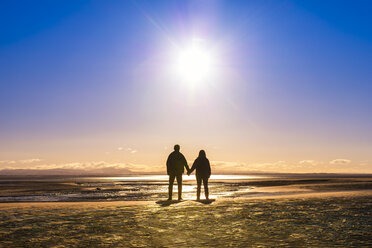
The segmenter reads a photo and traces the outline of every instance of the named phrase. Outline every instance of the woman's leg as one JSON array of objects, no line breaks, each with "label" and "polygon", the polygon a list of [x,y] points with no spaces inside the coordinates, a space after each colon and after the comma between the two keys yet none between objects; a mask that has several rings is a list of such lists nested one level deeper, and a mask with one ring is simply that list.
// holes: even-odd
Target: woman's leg
[{"label": "woman's leg", "polygon": [[200,200],[200,196],[201,188],[202,179],[200,177],[196,177],[197,183],[197,200]]},{"label": "woman's leg", "polygon": [[203,178],[203,182],[204,188],[205,196],[207,200],[209,199],[209,195],[208,184],[208,178]]}]

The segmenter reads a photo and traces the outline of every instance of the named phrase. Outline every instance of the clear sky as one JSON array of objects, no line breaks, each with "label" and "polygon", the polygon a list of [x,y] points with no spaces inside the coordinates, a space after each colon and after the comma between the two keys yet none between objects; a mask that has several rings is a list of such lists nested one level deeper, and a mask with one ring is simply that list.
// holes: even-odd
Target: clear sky
[{"label": "clear sky", "polygon": [[[196,157],[200,149],[205,149],[215,172],[243,172],[258,171],[281,172],[331,172],[372,173],[372,1],[366,1],[172,1],[33,1],[1,0],[0,6],[0,169],[83,169],[88,171],[125,172],[165,172],[165,162],[175,143],[181,144],[181,151],[191,163]],[[195,76],[199,67],[198,60],[187,72],[179,73],[179,54],[191,48],[195,42],[209,59],[207,75],[195,82],[188,76]]]}]

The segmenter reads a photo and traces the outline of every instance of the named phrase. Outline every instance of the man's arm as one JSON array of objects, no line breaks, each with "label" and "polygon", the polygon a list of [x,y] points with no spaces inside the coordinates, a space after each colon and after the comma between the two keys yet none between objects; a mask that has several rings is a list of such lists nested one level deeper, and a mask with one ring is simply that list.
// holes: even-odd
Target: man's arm
[{"label": "man's arm", "polygon": [[186,158],[182,155],[184,165],[187,171],[188,174],[190,170],[187,162]]}]

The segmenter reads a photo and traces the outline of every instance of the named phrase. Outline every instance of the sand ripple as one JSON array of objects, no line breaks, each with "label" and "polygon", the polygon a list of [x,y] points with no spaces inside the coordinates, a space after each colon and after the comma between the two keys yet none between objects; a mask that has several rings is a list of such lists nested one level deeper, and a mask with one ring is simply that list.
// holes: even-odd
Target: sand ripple
[{"label": "sand ripple", "polygon": [[0,215],[0,247],[173,247],[177,246],[186,247],[328,247],[332,246],[349,247],[372,247],[372,196],[352,196],[347,197],[268,199],[245,199],[218,201],[208,204],[204,204],[192,201],[186,201],[164,207],[153,202],[139,205],[111,204],[80,203],[75,205],[52,204],[39,206],[25,205],[10,208],[2,207]]}]

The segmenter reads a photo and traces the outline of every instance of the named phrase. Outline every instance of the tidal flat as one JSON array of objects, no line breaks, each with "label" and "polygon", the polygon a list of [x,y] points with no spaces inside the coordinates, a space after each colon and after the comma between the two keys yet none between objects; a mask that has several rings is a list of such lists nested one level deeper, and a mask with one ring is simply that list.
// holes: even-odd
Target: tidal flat
[{"label": "tidal flat", "polygon": [[[215,184],[215,191],[232,190],[235,194],[221,194],[212,201],[195,202],[193,192],[181,202],[176,201],[168,202],[162,196],[155,200],[151,197],[140,200],[121,200],[58,202],[22,202],[0,203],[0,247],[372,247],[372,192],[370,188],[370,179],[352,179],[331,181],[322,179],[316,180],[270,180],[264,181],[229,182],[223,186]],[[236,189],[247,186],[252,188],[240,191]]]}]

